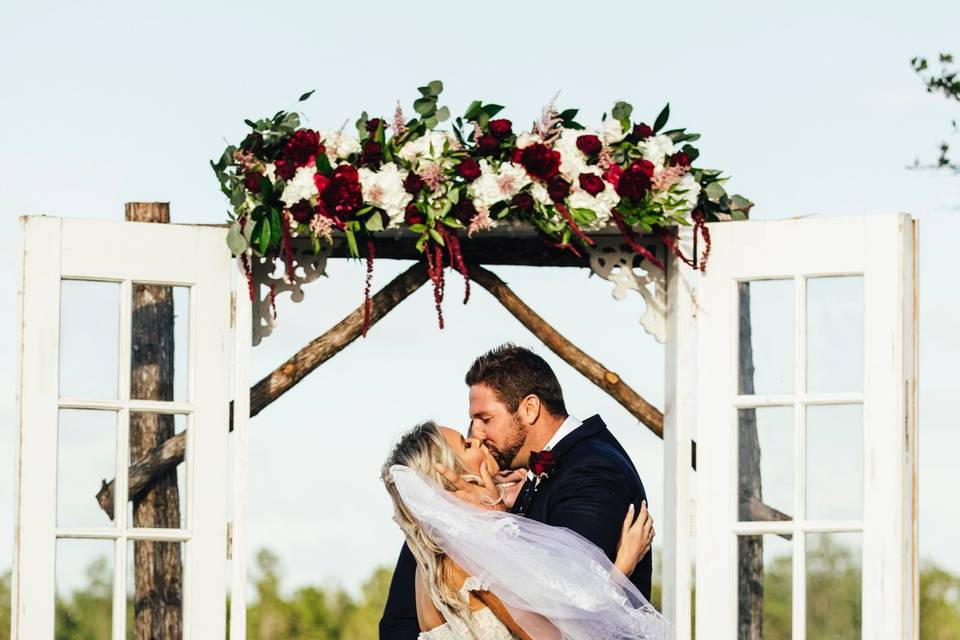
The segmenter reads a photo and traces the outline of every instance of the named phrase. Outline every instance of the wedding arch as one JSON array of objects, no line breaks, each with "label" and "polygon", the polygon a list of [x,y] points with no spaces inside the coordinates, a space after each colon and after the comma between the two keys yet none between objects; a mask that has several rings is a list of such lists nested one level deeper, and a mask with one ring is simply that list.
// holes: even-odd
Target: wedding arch
[{"label": "wedding arch", "polygon": [[[807,587],[817,536],[855,536],[860,543],[861,631],[868,637],[914,637],[917,623],[916,522],[915,223],[907,216],[744,222],[751,202],[725,192],[719,172],[694,169],[696,134],[666,129],[667,108],[650,125],[630,122],[631,106],[619,102],[596,133],[582,129],[573,110],[546,109],[529,134],[516,135],[494,105],[474,102],[448,135],[430,133],[449,113],[437,101],[442,85],[421,86],[414,120],[360,117],[357,138],[301,128],[294,113],[248,123],[252,133],[213,165],[233,211],[225,227],[156,224],[170,221],[163,203],[130,203],[124,223],[24,218],[17,542],[14,597],[14,637],[52,637],[53,548],[61,539],[102,539],[116,542],[115,573],[132,563],[154,567],[137,578],[136,632],[158,625],[192,637],[221,636],[224,622],[216,557],[232,556],[231,638],[244,638],[246,568],[243,553],[245,526],[246,435],[251,418],[368,330],[414,291],[431,282],[441,327],[446,265],[482,287],[554,352],[613,398],[664,441],[663,608],[681,639],[692,635],[694,566],[698,633],[725,628],[722,637],[760,637],[764,631],[765,543],[777,539],[791,548],[790,611],[795,637],[805,637]],[[641,328],[666,346],[665,407],[656,409],[615,373],[565,338],[487,268],[501,265],[587,269],[612,285],[615,299],[642,298]],[[228,398],[229,334],[232,328],[235,389],[247,389],[249,350],[276,329],[276,296],[299,301],[330,259],[358,258],[415,260],[376,294],[367,289],[365,302],[245,392]],[[62,281],[116,282],[122,291],[118,393],[108,400],[65,396],[58,387],[61,341],[57,323]],[[118,452],[114,479],[105,479],[95,499],[112,524],[98,529],[64,525],[57,510],[57,471],[38,461],[57,457],[59,411],[116,411]],[[835,440],[850,460],[861,495],[821,514],[808,501],[823,489],[814,479],[824,428],[839,425],[855,435]],[[189,289],[190,394],[179,400],[172,394],[174,289]],[[222,423],[235,432],[232,522],[215,497],[226,482],[226,434],[203,426]],[[763,453],[789,441],[789,482],[779,481]],[[787,353],[786,380],[771,384],[764,366]],[[860,427],[831,416],[837,410],[860,412]],[[187,496],[177,496],[177,465],[186,470]],[[830,338],[833,331],[866,347],[850,350]],[[127,597],[115,579],[114,620]],[[785,415],[786,430],[770,440],[776,413]],[[814,345],[847,360],[822,361]],[[186,416],[187,428],[176,428],[174,416]],[[854,371],[842,380],[829,371]]]}]

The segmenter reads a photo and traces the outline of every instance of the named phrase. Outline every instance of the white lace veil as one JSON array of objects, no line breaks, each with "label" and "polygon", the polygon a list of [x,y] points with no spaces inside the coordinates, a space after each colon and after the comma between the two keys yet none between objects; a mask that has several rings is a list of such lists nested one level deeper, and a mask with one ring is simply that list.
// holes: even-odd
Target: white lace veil
[{"label": "white lace veil", "polygon": [[569,529],[549,526],[514,514],[479,509],[452,496],[434,483],[409,467],[394,464],[389,471],[405,505],[421,524],[429,537],[455,562],[469,574],[480,579],[485,587],[501,600],[517,623],[535,640],[666,640],[673,637],[671,626],[595,545]]}]

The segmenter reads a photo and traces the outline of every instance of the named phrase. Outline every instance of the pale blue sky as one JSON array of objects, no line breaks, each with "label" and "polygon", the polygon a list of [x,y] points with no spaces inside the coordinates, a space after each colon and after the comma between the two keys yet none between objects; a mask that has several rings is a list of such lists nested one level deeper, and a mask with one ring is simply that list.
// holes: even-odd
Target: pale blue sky
[{"label": "pale blue sky", "polygon": [[[957,109],[927,94],[909,67],[910,56],[959,49],[960,6],[955,2],[713,2],[490,2],[482,3],[208,3],[60,2],[5,3],[0,12],[0,118],[5,130],[0,146],[0,249],[0,387],[0,460],[13,461],[18,214],[121,218],[124,201],[170,200],[174,222],[222,222],[225,206],[207,162],[245,131],[241,120],[291,106],[302,91],[318,90],[304,108],[311,127],[336,127],[362,110],[390,114],[397,98],[409,105],[419,84],[441,78],[447,86],[442,100],[456,115],[475,97],[505,104],[520,129],[560,89],[562,105],[582,108],[582,122],[596,122],[615,100],[626,99],[650,119],[669,100],[675,124],[701,132],[701,162],[732,174],[731,188],[755,200],[757,218],[909,211],[921,220],[921,554],[960,572],[955,542],[960,523],[954,488],[960,480],[955,461],[960,442],[957,420],[960,303],[956,298],[954,247],[960,227],[960,178],[904,169],[916,156],[931,157]],[[449,296],[446,332],[436,332],[429,290],[421,290],[374,329],[369,340],[352,345],[256,419],[253,427],[251,541],[279,550],[291,583],[338,581],[352,588],[377,563],[391,563],[400,542],[376,473],[394,435],[425,416],[464,425],[466,396],[461,376],[475,354],[506,339],[536,346],[536,340],[481,291],[466,309]],[[607,284],[580,271],[497,269],[538,312],[661,407],[663,350],[637,326],[640,301],[614,302]],[[309,286],[304,304],[280,304],[280,331],[253,352],[257,378],[354,307],[362,296],[362,266],[331,264],[330,279]],[[655,507],[662,497],[662,445],[610,400],[541,348],[558,370],[574,414],[602,413],[636,458]],[[0,569],[12,554],[12,473],[0,475]],[[379,263],[376,280],[383,283],[403,265]]]}]

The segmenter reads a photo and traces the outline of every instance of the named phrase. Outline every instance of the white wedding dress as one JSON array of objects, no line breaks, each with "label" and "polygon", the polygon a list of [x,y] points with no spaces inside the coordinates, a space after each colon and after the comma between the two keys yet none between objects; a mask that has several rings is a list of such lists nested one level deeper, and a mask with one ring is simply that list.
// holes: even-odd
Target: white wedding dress
[{"label": "white wedding dress", "polygon": [[[474,635],[472,635],[462,620],[455,618],[440,626],[419,634],[418,640],[464,640],[476,638],[480,640],[516,640],[516,636],[497,618],[490,608],[482,608],[472,613],[471,617]],[[486,590],[481,580],[472,576],[467,578],[459,594],[466,604],[470,602],[470,592]]]},{"label": "white wedding dress", "polygon": [[[390,473],[406,508],[414,515],[433,542],[469,576],[460,594],[468,598],[470,591],[489,591],[497,597],[520,628],[532,638],[560,637],[566,640],[673,640],[672,627],[594,544],[570,530],[551,526],[509,513],[479,509],[452,496],[431,480],[404,466],[392,466]],[[472,613],[475,630],[483,640],[514,640],[514,636],[488,608]],[[419,636],[420,640],[460,640],[472,637],[464,622],[445,614],[446,623]]]}]

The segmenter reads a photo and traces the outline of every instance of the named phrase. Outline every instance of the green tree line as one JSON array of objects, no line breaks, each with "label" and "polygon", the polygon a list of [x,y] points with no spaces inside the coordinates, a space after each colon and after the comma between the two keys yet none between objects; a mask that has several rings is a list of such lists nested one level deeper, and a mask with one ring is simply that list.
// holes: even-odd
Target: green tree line
[{"label": "green tree line", "polygon": [[[267,550],[261,550],[257,555],[252,583],[255,595],[248,608],[247,635],[252,640],[376,640],[378,623],[390,584],[391,570],[384,567],[375,569],[355,596],[338,587],[306,586],[290,591],[284,588],[282,570],[278,556]],[[859,569],[846,548],[820,548],[808,577],[808,637],[856,637],[860,619]],[[102,640],[110,637],[111,575],[105,557],[94,562],[86,569],[86,586],[56,600],[56,640]],[[955,640],[960,637],[960,577],[932,564],[926,564],[920,573],[921,640]],[[791,562],[787,556],[769,561],[764,576],[764,639],[790,638],[790,606]],[[0,576],[0,640],[9,640],[10,618],[10,574],[8,570]],[[654,604],[659,600],[655,589]]]}]

